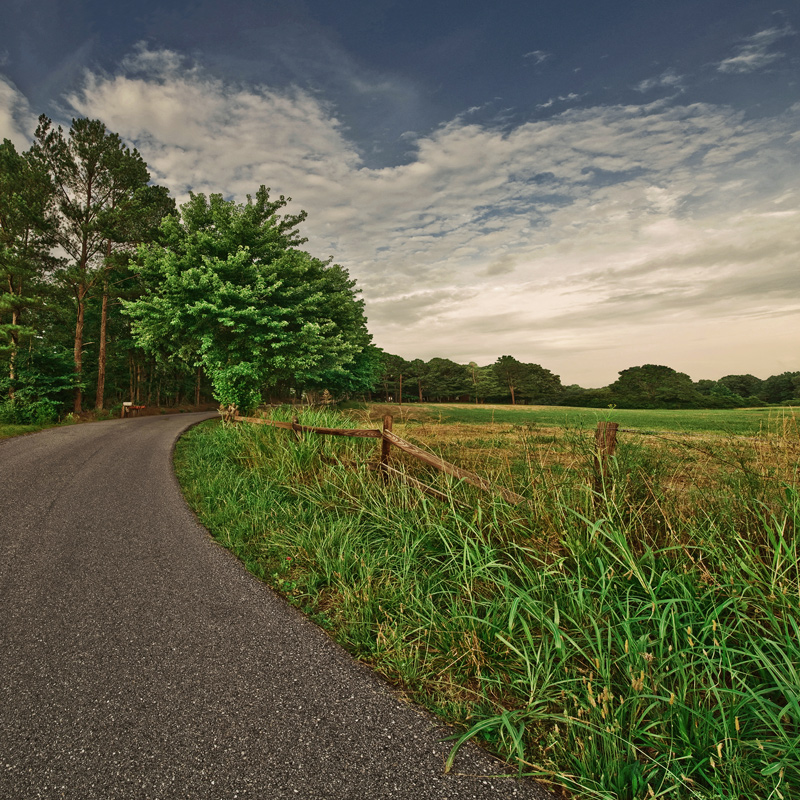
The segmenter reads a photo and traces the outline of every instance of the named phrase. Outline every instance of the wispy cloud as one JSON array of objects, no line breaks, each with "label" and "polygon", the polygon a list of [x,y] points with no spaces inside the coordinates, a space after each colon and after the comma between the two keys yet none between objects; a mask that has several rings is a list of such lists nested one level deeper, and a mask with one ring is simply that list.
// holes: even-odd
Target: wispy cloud
[{"label": "wispy cloud", "polygon": [[[721,374],[732,371],[772,372],[796,358],[797,286],[796,252],[800,249],[800,140],[789,138],[800,126],[800,104],[776,117],[751,120],[727,107],[657,103],[570,108],[547,119],[501,128],[479,124],[467,113],[432,131],[408,136],[409,163],[377,169],[367,168],[332,107],[311,92],[225,82],[168,52],[141,49],[114,75],[87,73],[83,87],[68,98],[76,114],[99,117],[140,149],[156,179],[184,199],[188,191],[221,192],[240,199],[263,183],[294,198],[293,208],[310,212],[305,228],[311,251],[345,264],[364,291],[371,328],[379,345],[409,357],[445,356],[488,363],[505,351],[547,365],[569,382],[602,385],[631,364],[660,361],[699,377],[710,377],[709,362]],[[0,126],[9,108],[0,83]]]},{"label": "wispy cloud", "polygon": [[762,69],[784,57],[784,53],[771,50],[772,46],[782,38],[795,35],[795,31],[787,24],[782,27],[773,27],[765,29],[747,38],[738,46],[736,54],[724,60],[718,64],[718,71],[728,73],[747,73]]},{"label": "wispy cloud", "polygon": [[560,95],[557,97],[550,98],[545,102],[537,105],[537,109],[544,109],[552,107],[557,103],[566,103],[578,101],[584,96],[576,93],[570,93],[566,95]]},{"label": "wispy cloud", "polygon": [[551,58],[552,58],[552,54],[545,51],[539,50],[535,50],[524,54],[522,58],[529,59],[536,65],[540,64]]},{"label": "wispy cloud", "polygon": [[661,88],[674,89],[682,89],[683,76],[677,74],[674,69],[668,69],[659,76],[643,80],[637,84],[635,88],[642,93]]},{"label": "wispy cloud", "polygon": [[13,142],[18,148],[26,149],[36,125],[36,117],[31,110],[27,100],[16,88],[0,74],[0,140],[7,138]]}]

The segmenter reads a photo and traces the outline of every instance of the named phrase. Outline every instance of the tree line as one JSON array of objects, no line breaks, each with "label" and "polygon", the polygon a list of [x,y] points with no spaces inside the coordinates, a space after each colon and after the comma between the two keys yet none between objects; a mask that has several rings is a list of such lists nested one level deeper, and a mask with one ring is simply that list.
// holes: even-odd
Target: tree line
[{"label": "tree line", "polygon": [[385,352],[381,354],[379,375],[369,391],[373,397],[396,402],[455,401],[482,403],[543,404],[585,407],[656,408],[730,408],[760,406],[770,404],[800,404],[800,372],[785,372],[763,380],[749,374],[724,376],[718,380],[693,380],[687,375],[666,366],[647,364],[622,370],[614,383],[598,389],[583,388],[578,385],[562,385],[560,377],[538,364],[522,362],[509,355],[500,356],[493,364],[480,366],[475,362],[460,364],[445,358],[433,358],[426,362],[420,359],[409,360]]},{"label": "tree line", "polygon": [[445,358],[407,360],[375,348],[367,328],[363,302],[346,269],[304,251],[300,228],[307,215],[285,213],[291,198],[272,198],[264,185],[240,204],[220,194],[192,194],[179,209],[166,188],[153,184],[145,160],[99,120],[75,119],[67,132],[42,114],[29,150],[20,153],[7,138],[0,146],[0,422],[44,422],[70,411],[104,410],[127,399],[138,404],[167,406],[213,399],[246,412],[265,400],[297,399],[325,391],[335,398],[359,397],[401,401],[454,401],[652,408],[728,408],[769,403],[788,403],[800,400],[800,372],[787,372],[761,380],[751,375],[729,375],[717,381],[696,381],[668,367],[648,364],[623,370],[615,382],[598,390],[566,385],[548,369],[504,354],[491,365],[460,364]]},{"label": "tree line", "polygon": [[125,399],[144,404],[175,405],[213,396],[218,402],[249,410],[271,393],[283,397],[323,388],[340,393],[367,391],[375,377],[379,355],[366,328],[363,302],[344,268],[306,253],[298,228],[307,215],[283,213],[291,198],[272,199],[263,185],[241,205],[218,194],[193,194],[179,210],[166,188],[152,184],[145,160],[99,120],[75,119],[67,132],[42,114],[30,149],[20,153],[7,138],[0,146],[0,421],[46,422],[70,408],[77,415],[89,407],[100,411]]}]

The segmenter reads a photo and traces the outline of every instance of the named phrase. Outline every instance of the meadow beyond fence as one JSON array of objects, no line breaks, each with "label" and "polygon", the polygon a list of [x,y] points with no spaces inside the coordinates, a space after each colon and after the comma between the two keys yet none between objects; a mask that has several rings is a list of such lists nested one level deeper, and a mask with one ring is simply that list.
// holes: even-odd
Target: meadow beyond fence
[{"label": "meadow beyond fence", "polygon": [[[247,417],[228,412],[222,414],[223,420],[276,427],[292,431],[295,437],[305,433],[327,436],[337,436],[381,439],[380,459],[377,468],[384,477],[394,476],[406,484],[437,498],[447,500],[448,496],[418,481],[390,464],[391,446],[450,476],[463,481],[484,491],[495,493],[511,504],[525,503],[525,498],[511,490],[495,484],[475,473],[461,468],[396,435],[393,431],[394,417],[390,414],[384,414],[382,429],[336,428],[302,425],[295,415],[290,421],[257,417]],[[596,493],[601,493],[612,478],[610,464],[615,455],[619,433],[641,436],[652,436],[671,443],[706,454],[709,458],[728,463],[725,458],[702,446],[680,437],[680,433],[674,433],[670,436],[651,431],[623,428],[616,422],[601,420],[596,423],[594,438],[595,446],[592,461],[593,486]]]},{"label": "meadow beyond fence", "polygon": [[[607,451],[609,425],[597,440],[597,418],[582,427],[538,423],[534,412],[498,422],[471,410],[469,421],[447,422],[445,409],[406,411],[373,409],[371,420],[395,411],[391,433],[362,423],[366,412],[305,411],[295,423],[290,409],[275,410],[277,426],[200,424],[178,442],[175,465],[188,499],[214,536],[347,648],[401,690],[458,727],[448,768],[458,769],[457,744],[470,736],[567,797],[618,800],[800,798],[800,440],[792,413],[772,416],[756,435],[708,433],[685,436],[644,424],[636,433],[622,413],[614,451]],[[524,499],[514,504],[398,447],[396,439]],[[412,481],[390,480],[382,462]],[[348,431],[347,435],[320,435],[312,430]],[[435,500],[413,481],[439,493]],[[380,456],[388,439],[391,461]]]}]

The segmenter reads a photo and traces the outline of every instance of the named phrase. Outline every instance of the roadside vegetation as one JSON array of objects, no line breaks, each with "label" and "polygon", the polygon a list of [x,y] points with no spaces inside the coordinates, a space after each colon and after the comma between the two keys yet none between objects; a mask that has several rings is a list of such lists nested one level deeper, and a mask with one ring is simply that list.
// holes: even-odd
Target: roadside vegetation
[{"label": "roadside vegetation", "polygon": [[40,430],[45,426],[37,425],[6,424],[0,423],[0,440],[26,434],[35,432]]},{"label": "roadside vegetation", "polygon": [[[394,417],[396,433],[527,497],[527,505],[512,506],[398,456],[394,464],[448,494],[449,503],[433,500],[368,468],[377,458],[376,442],[307,435],[298,442],[287,431],[259,426],[207,423],[191,430],[177,445],[176,468],[188,499],[214,536],[353,653],[414,699],[460,727],[454,745],[472,736],[528,774],[549,782],[554,789],[581,798],[787,798],[800,796],[800,492],[800,430],[792,410],[776,410],[745,431],[741,419],[702,435],[702,417],[640,418],[641,430],[695,431],[687,438],[662,431],[663,438],[623,432],[608,482],[599,493],[592,490],[593,431],[597,416],[553,424],[560,407],[487,420],[493,409],[406,408]],[[374,427],[387,408],[375,407],[370,412],[305,411],[301,423],[332,427]],[[629,426],[616,409],[603,415]],[[468,410],[478,417],[449,421]]]}]

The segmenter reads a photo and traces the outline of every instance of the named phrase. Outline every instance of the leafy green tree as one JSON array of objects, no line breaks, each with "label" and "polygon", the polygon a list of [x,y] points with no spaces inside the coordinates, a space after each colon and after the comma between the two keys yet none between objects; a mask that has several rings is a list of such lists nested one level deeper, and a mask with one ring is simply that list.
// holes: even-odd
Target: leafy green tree
[{"label": "leafy green tree", "polygon": [[695,389],[702,399],[702,406],[710,408],[733,408],[745,405],[744,399],[740,396],[734,393],[730,387],[720,381],[716,381],[705,379],[701,379],[693,384]]},{"label": "leafy green tree", "polygon": [[549,404],[556,403],[563,393],[563,387],[559,376],[537,364],[525,364],[526,370],[520,389],[521,394],[528,403]]},{"label": "leafy green tree", "polygon": [[[67,402],[74,388],[74,376],[69,349],[57,345],[45,344],[35,348],[25,348],[20,351],[14,383],[14,397],[0,405],[0,421],[21,424],[44,424],[54,421]],[[0,391],[9,386],[11,378],[3,377],[0,381]]]},{"label": "leafy green tree", "polygon": [[397,399],[402,405],[402,396],[403,376],[408,377],[408,362],[399,356],[384,352],[381,352],[381,364],[379,381],[383,391],[385,401],[389,403],[390,399]]},{"label": "leafy green tree", "polygon": [[210,378],[217,401],[247,411],[259,404],[264,390],[281,382],[300,387],[323,388],[330,382],[357,387],[368,370],[370,355],[360,361],[370,343],[363,308],[352,281],[342,267],[318,260],[296,247],[305,241],[298,236],[297,227],[306,215],[278,215],[287,204],[288,199],[269,200],[269,190],[262,186],[244,205],[224,200],[221,194],[195,195],[181,208],[179,217],[167,217],[161,222],[160,242],[139,248],[139,267],[145,290],[139,299],[123,302],[138,344],[151,354],[162,354],[167,343],[172,357],[203,368]]},{"label": "leafy green tree", "polygon": [[516,394],[520,384],[524,381],[526,373],[525,365],[510,355],[503,355],[498,358],[493,367],[497,380],[506,387],[510,396],[512,404],[516,405]]},{"label": "leafy green tree", "polygon": [[511,397],[512,404],[516,404],[518,398],[533,403],[551,403],[556,401],[563,392],[560,377],[537,364],[521,362],[511,356],[506,355],[498,358],[493,367],[497,380],[506,386]]},{"label": "leafy green tree", "polygon": [[146,165],[137,151],[126,147],[117,134],[109,132],[100,120],[74,119],[66,138],[61,127],[54,129],[51,120],[42,114],[35,135],[35,142],[31,152],[47,169],[55,187],[58,215],[55,237],[56,242],[68,255],[70,263],[60,274],[60,280],[73,294],[76,306],[76,319],[73,354],[76,379],[74,410],[80,413],[82,406],[83,359],[85,315],[90,292],[104,277],[103,261],[110,255],[110,242],[120,240],[128,223],[123,220],[134,202],[136,190],[147,185],[149,178]]},{"label": "leafy green tree", "polygon": [[499,380],[496,372],[492,365],[480,367],[474,370],[473,385],[473,389],[475,396],[476,402],[483,403],[488,401],[504,399],[507,395],[507,387]]},{"label": "leafy green tree", "polygon": [[406,368],[410,383],[416,386],[418,400],[421,404],[423,401],[423,389],[425,385],[426,377],[426,363],[421,359],[414,359],[406,363]]},{"label": "leafy green tree", "polygon": [[660,365],[645,364],[641,366],[629,368],[620,372],[618,380],[609,386],[618,404],[624,406],[646,408],[660,408],[703,407],[703,398],[695,388],[691,379],[687,374],[678,372],[671,368]]},{"label": "leafy green tree", "polygon": [[319,388],[328,389],[335,398],[345,398],[355,394],[366,394],[374,386],[382,369],[381,358],[381,351],[372,344],[366,344],[360,352],[355,354],[352,361],[347,365],[324,375],[316,382],[313,388]]},{"label": "leafy green tree", "polygon": [[734,394],[746,398],[753,395],[758,395],[762,392],[763,381],[755,376],[748,374],[740,375],[727,375],[719,379],[718,383],[723,385],[730,389]]},{"label": "leafy green tree", "polygon": [[102,268],[102,293],[98,353],[98,369],[95,400],[95,408],[99,410],[104,408],[109,314],[114,290],[121,285],[131,292],[131,272],[127,269],[136,244],[155,240],[158,236],[160,221],[164,216],[175,213],[175,203],[165,187],[141,184],[141,166],[136,160],[122,158],[119,167],[113,176],[114,188],[111,198],[111,213],[107,232],[106,253]]},{"label": "leafy green tree", "polygon": [[46,276],[56,263],[50,254],[53,238],[53,187],[47,173],[30,153],[18,153],[12,143],[6,138],[0,146],[0,352],[4,351],[8,358],[8,395],[13,399],[16,386],[18,353],[22,336],[33,335],[36,331],[24,322],[25,312],[41,306]]},{"label": "leafy green tree", "polygon": [[707,379],[702,379],[697,381],[693,384],[696,391],[700,394],[707,397],[711,395],[712,391],[718,382]]},{"label": "leafy green tree", "polygon": [[471,392],[471,382],[470,371],[468,367],[448,359],[435,357],[429,360],[426,365],[426,377],[429,395],[438,401],[457,398],[465,395],[469,396]]},{"label": "leafy green tree", "polygon": [[780,374],[771,376],[764,381],[760,395],[767,403],[780,403],[800,399],[800,372],[785,372]]}]

